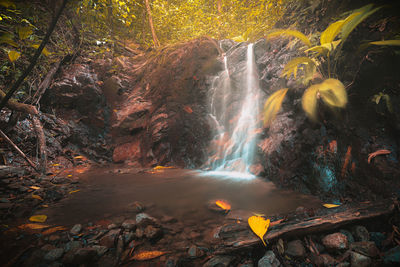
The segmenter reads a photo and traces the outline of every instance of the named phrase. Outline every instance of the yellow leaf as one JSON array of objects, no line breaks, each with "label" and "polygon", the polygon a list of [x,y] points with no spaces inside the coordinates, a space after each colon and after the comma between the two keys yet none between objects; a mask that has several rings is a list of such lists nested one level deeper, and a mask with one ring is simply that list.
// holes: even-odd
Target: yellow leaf
[{"label": "yellow leaf", "polygon": [[40,187],[36,186],[30,186],[30,188],[36,190],[40,189]]},{"label": "yellow leaf", "polygon": [[286,94],[288,90],[288,88],[284,88],[286,89],[281,89],[277,91],[270,96],[265,103],[264,108],[264,125],[265,127],[269,126],[276,116],[281,107],[283,101]]},{"label": "yellow leaf", "polygon": [[[51,53],[45,48],[47,47],[43,48],[42,53],[43,54],[46,56],[49,56]],[[38,44],[33,44],[30,46],[36,49],[38,49],[40,45]]]},{"label": "yellow leaf", "polygon": [[282,29],[278,29],[267,35],[267,39],[283,35],[291,36],[295,37],[299,39],[305,44],[309,47],[313,46],[312,45],[309,39],[302,33],[296,30]]},{"label": "yellow leaf", "polygon": [[20,53],[16,51],[12,50],[8,52],[8,56],[10,61],[13,62],[17,60],[20,56]]},{"label": "yellow leaf", "polygon": [[60,164],[52,164],[53,167],[60,166]]},{"label": "yellow leaf", "polygon": [[31,224],[24,224],[17,227],[20,229],[34,229],[32,230],[42,229],[50,227],[49,225],[32,224]]},{"label": "yellow leaf", "polygon": [[323,82],[319,88],[319,91],[322,98],[325,103],[331,106],[344,108],[347,103],[347,94],[346,90],[344,86],[340,81],[336,79],[330,78],[331,79],[327,79]]},{"label": "yellow leaf", "polygon": [[315,63],[311,58],[307,57],[298,57],[289,61],[285,66],[283,70],[281,76],[286,76],[288,80],[293,72],[293,74],[295,79],[296,79],[296,76],[298,65],[315,65]]},{"label": "yellow leaf", "polygon": [[32,193],[32,198],[37,199],[43,201],[43,200],[39,195],[33,194]]},{"label": "yellow leaf", "polygon": [[58,227],[54,227],[44,231],[43,233],[42,231],[42,235],[48,235],[58,231],[62,231],[67,229],[66,227],[60,226],[56,226]]},{"label": "yellow leaf", "polygon": [[23,40],[29,37],[33,32],[32,27],[30,26],[21,26],[23,27],[18,27],[17,30],[18,34],[20,39]]},{"label": "yellow leaf", "polygon": [[323,204],[324,207],[329,208],[335,208],[340,206],[341,205],[333,204]]},{"label": "yellow leaf", "polygon": [[325,43],[319,46],[315,46],[310,48],[304,51],[307,52],[311,51],[314,52],[318,52],[316,53],[325,55],[329,53],[328,52],[335,50],[338,45],[340,44],[341,40],[336,40],[338,41],[328,42],[330,43]]},{"label": "yellow leaf", "polygon": [[76,190],[74,190],[69,192],[69,194],[72,194],[80,191],[80,189]]},{"label": "yellow leaf", "polygon": [[74,159],[85,159],[85,157],[80,155],[79,156],[75,156]]},{"label": "yellow leaf", "polygon": [[317,97],[318,90],[320,86],[320,84],[316,84],[318,85],[313,85],[308,88],[304,93],[302,97],[302,105],[303,109],[306,113],[312,120],[316,120]]},{"label": "yellow leaf", "polygon": [[268,229],[270,222],[270,220],[268,219],[264,219],[263,217],[257,216],[252,216],[248,218],[248,223],[251,229],[262,241],[265,246],[266,246],[266,244],[263,238]]},{"label": "yellow leaf", "polygon": [[130,258],[130,260],[136,260],[141,261],[153,259],[161,256],[167,253],[168,252],[156,251],[144,251],[137,254]]},{"label": "yellow leaf", "polygon": [[9,33],[5,33],[0,36],[0,43],[6,43],[14,47],[18,47],[18,44],[13,40],[14,36],[14,35]]},{"label": "yellow leaf", "polygon": [[5,6],[3,7],[7,8],[11,7],[15,9],[16,7],[14,3],[12,1],[8,0],[0,0],[0,6]]},{"label": "yellow leaf", "polygon": [[45,215],[36,215],[32,216],[28,219],[33,222],[38,222],[42,223],[46,221],[47,220],[47,216]]},{"label": "yellow leaf", "polygon": [[345,22],[345,20],[339,20],[329,25],[321,35],[320,40],[321,45],[333,42],[336,37],[340,32]]},{"label": "yellow leaf", "polygon": [[231,208],[231,206],[227,201],[223,200],[218,200],[214,203],[222,209],[226,211],[229,211]]},{"label": "yellow leaf", "polygon": [[157,166],[153,168],[154,170],[169,169],[176,168],[172,166]]},{"label": "yellow leaf", "polygon": [[370,42],[369,44],[377,45],[381,45],[396,46],[400,46],[400,40],[387,40],[385,41],[378,41]]}]

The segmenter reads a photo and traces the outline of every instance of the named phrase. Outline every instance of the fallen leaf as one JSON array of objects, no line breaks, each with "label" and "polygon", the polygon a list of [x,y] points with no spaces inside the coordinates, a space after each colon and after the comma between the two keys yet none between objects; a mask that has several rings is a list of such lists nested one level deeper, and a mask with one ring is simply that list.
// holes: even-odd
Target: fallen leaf
[{"label": "fallen leaf", "polygon": [[59,164],[53,164],[52,166],[54,167],[59,166],[61,165]]},{"label": "fallen leaf", "polygon": [[47,216],[45,215],[33,215],[35,216],[31,216],[29,219],[30,221],[35,222],[39,222],[41,223],[46,221],[47,220]]},{"label": "fallen leaf", "polygon": [[48,229],[43,232],[42,231],[42,235],[48,235],[53,233],[59,231],[67,230],[67,228],[62,226],[59,226],[55,227]]},{"label": "fallen leaf", "polygon": [[72,194],[80,191],[80,189],[75,190],[71,191],[70,190],[69,194]]},{"label": "fallen leaf", "polygon": [[379,155],[380,155],[390,154],[391,152],[391,151],[384,149],[380,150],[378,150],[374,152],[369,154],[368,159],[368,164],[370,164],[371,160],[375,157]]},{"label": "fallen leaf", "polygon": [[34,194],[32,194],[32,198],[37,199],[43,201],[43,198],[38,195]]},{"label": "fallen leaf", "polygon": [[265,246],[266,246],[266,244],[263,238],[268,229],[268,228],[270,224],[270,220],[259,216],[252,216],[248,218],[248,223],[251,229],[262,241]]},{"label": "fallen leaf", "polygon": [[30,186],[30,188],[36,190],[40,189],[40,187],[36,186]]},{"label": "fallen leaf", "polygon": [[193,111],[189,106],[184,106],[183,110],[184,108],[184,112],[185,111],[190,114],[194,112]]},{"label": "fallen leaf", "polygon": [[70,174],[68,175],[66,176],[68,177],[72,177],[72,175]]},{"label": "fallen leaf", "polygon": [[50,227],[49,225],[33,224],[24,224],[19,226],[18,227],[18,228],[23,230],[28,229],[36,230],[38,229],[42,229]]},{"label": "fallen leaf", "polygon": [[226,201],[222,200],[218,200],[214,203],[222,209],[226,211],[229,211],[231,209],[231,205]]},{"label": "fallen leaf", "polygon": [[323,204],[324,207],[329,208],[335,208],[341,206],[337,204]]},{"label": "fallen leaf", "polygon": [[153,168],[154,170],[169,169],[176,168],[172,166],[157,166]]},{"label": "fallen leaf", "polygon": [[79,156],[75,156],[74,159],[85,159],[85,157],[80,155]]},{"label": "fallen leaf", "polygon": [[42,207],[45,208],[50,207],[46,204],[43,204]]},{"label": "fallen leaf", "polygon": [[136,260],[141,261],[153,259],[161,256],[167,253],[168,252],[158,251],[144,251],[137,254],[130,258],[130,260]]}]

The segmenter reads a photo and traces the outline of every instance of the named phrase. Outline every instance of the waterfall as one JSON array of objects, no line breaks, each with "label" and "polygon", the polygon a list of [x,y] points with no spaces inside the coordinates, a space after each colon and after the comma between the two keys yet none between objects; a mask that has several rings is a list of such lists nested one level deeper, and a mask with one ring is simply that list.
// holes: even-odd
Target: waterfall
[{"label": "waterfall", "polygon": [[252,177],[250,171],[250,167],[254,162],[254,158],[256,150],[257,132],[259,128],[259,108],[260,90],[258,84],[258,78],[255,66],[253,43],[247,46],[246,62],[239,72],[235,73],[236,81],[232,80],[228,65],[229,59],[226,55],[224,58],[224,69],[219,75],[214,78],[210,92],[211,117],[214,125],[215,136],[211,143],[209,150],[209,159],[206,165],[209,170],[216,172],[231,172],[229,175],[244,177]]}]

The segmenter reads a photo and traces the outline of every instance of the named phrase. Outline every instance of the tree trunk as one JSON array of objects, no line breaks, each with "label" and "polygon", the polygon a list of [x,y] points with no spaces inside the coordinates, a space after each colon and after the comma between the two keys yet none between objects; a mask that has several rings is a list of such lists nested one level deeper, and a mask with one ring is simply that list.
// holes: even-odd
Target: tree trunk
[{"label": "tree trunk", "polygon": [[46,174],[47,168],[47,150],[45,137],[44,133],[43,128],[39,119],[38,116],[31,116],[31,120],[36,133],[37,138],[37,142],[39,149],[39,157],[40,167],[39,171],[43,174]]},{"label": "tree trunk", "polygon": [[151,12],[149,1],[150,0],[145,0],[147,13],[148,15],[149,23],[152,34],[154,46],[156,48],[160,46],[160,44],[155,31],[153,24]]}]

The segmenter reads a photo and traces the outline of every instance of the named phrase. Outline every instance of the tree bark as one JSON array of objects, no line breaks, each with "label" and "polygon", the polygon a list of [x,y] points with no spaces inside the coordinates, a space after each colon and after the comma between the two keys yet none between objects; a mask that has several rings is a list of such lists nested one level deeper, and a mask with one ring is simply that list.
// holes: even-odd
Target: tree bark
[{"label": "tree bark", "polygon": [[[38,114],[38,110],[34,106],[26,104],[20,103],[14,100],[11,100],[6,103],[6,105],[7,107],[12,110],[30,114],[32,115],[36,115]],[[0,100],[4,100],[6,96],[6,95],[0,88]]]},{"label": "tree bark", "polygon": [[43,174],[46,174],[47,168],[47,152],[46,141],[44,133],[43,128],[39,119],[38,116],[31,116],[31,120],[36,133],[37,138],[37,142],[39,149],[39,157],[40,167],[39,171]]},{"label": "tree bark", "polygon": [[154,46],[156,48],[160,46],[160,44],[155,31],[153,24],[151,12],[149,1],[150,0],[145,0],[146,8],[148,16],[149,23],[152,34]]},{"label": "tree bark", "polygon": [[37,62],[37,61],[45,46],[48,42],[51,35],[55,27],[60,16],[68,1],[69,0],[63,0],[63,1],[60,8],[50,24],[49,28],[46,34],[39,47],[36,51],[28,67],[13,85],[9,91],[7,93],[0,103],[0,112],[4,106],[8,103],[8,101],[18,89],[24,80],[30,73],[33,69]]},{"label": "tree bark", "polygon": [[8,137],[4,132],[0,130],[0,136],[6,140],[17,152],[18,154],[24,158],[33,169],[37,170],[37,168],[33,162],[20,150],[16,144],[12,142],[12,140],[8,138]]}]

